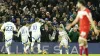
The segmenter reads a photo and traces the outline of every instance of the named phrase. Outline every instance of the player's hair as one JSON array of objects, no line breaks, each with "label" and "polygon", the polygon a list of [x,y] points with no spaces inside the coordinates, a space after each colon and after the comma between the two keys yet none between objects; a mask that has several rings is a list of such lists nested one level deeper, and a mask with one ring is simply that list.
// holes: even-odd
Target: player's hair
[{"label": "player's hair", "polygon": [[35,22],[39,22],[39,20],[41,19],[37,18],[36,17]]},{"label": "player's hair", "polygon": [[85,0],[78,0],[78,2],[82,4],[84,7],[86,4]]},{"label": "player's hair", "polygon": [[63,24],[60,24],[59,28],[65,29],[64,28]]}]

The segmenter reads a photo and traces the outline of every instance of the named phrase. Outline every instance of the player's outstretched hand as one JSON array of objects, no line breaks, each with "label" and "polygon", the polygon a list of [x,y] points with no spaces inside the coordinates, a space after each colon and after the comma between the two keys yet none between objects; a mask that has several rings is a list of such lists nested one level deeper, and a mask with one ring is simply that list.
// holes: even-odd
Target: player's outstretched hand
[{"label": "player's outstretched hand", "polygon": [[68,31],[71,27],[71,24],[69,24],[66,28]]}]

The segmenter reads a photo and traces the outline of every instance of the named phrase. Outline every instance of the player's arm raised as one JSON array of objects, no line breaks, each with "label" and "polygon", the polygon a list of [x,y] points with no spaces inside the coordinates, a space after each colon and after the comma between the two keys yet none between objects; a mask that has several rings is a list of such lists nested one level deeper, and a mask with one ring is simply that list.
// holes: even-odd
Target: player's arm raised
[{"label": "player's arm raised", "polygon": [[67,35],[69,34],[66,34],[69,41],[70,42],[72,42],[69,36]]},{"label": "player's arm raised", "polygon": [[97,30],[95,25],[93,21],[91,13],[88,14],[88,12],[86,15],[88,18],[96,34],[99,35],[99,34],[98,30]]},{"label": "player's arm raised", "polygon": [[68,30],[74,25],[78,22],[79,18],[79,14],[78,14],[73,22],[66,27],[67,31]]}]

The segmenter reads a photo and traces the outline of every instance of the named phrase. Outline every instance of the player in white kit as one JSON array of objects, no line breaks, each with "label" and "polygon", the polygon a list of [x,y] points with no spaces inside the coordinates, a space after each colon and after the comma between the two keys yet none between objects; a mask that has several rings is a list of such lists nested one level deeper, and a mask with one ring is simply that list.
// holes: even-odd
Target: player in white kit
[{"label": "player in white kit", "polygon": [[[10,22],[10,20],[8,19],[8,22],[5,23],[2,25],[2,27],[1,27],[1,31],[4,31],[4,35],[5,35],[5,46],[8,54],[11,54],[11,52],[10,52],[10,47],[12,42],[12,38],[13,38],[13,31],[16,31],[16,26],[14,25],[14,23]],[[5,31],[4,30],[5,30]]]},{"label": "player in white kit", "polygon": [[24,48],[24,53],[29,53],[26,51],[28,51],[30,43],[29,42],[28,36],[29,37],[30,37],[28,27],[26,23],[23,23],[23,25],[18,32],[18,38],[20,33],[21,35],[22,45],[23,43],[24,47],[23,50]]},{"label": "player in white kit", "polygon": [[60,54],[62,54],[62,45],[66,50],[67,55],[68,53],[68,39],[71,43],[71,41],[67,33],[64,28],[63,24],[60,24],[60,26],[58,30],[59,30],[59,39],[60,43],[59,46],[60,50]]},{"label": "player in white kit", "polygon": [[41,35],[41,30],[40,32],[41,23],[39,21],[41,20],[38,18],[36,18],[35,22],[36,20],[36,22],[32,24],[30,30],[32,33],[32,39],[31,48],[31,52],[33,52],[33,47],[36,40],[38,44],[37,45],[38,49],[38,53],[40,53],[41,52],[40,47],[40,41],[41,37],[40,39]]}]

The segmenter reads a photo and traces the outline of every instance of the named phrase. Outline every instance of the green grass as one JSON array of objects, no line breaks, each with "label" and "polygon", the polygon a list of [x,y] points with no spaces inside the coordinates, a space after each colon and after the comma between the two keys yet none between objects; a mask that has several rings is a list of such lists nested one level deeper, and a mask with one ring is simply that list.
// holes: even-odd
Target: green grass
[{"label": "green grass", "polygon": [[[0,56],[80,56],[77,54],[9,54],[11,55],[5,54],[0,54]],[[89,54],[89,56],[100,56],[100,54]],[[84,54],[83,56],[85,56]]]}]

